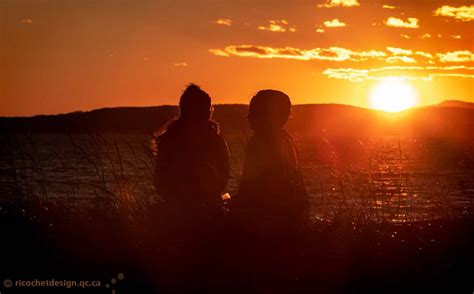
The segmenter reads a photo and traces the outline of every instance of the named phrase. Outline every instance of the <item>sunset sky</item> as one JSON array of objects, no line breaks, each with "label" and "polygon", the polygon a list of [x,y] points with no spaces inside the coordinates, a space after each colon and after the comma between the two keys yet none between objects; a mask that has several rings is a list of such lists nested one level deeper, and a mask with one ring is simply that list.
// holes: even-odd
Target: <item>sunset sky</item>
[{"label": "sunset sky", "polygon": [[290,0],[185,0],[0,0],[0,116],[51,114],[118,106],[147,106],[177,103],[181,92],[189,82],[197,83],[210,93],[214,103],[247,103],[257,90],[267,88],[279,89],[289,94],[294,104],[313,103],[338,103],[369,107],[369,96],[374,87],[384,79],[403,78],[416,90],[420,106],[452,99],[474,102],[474,1],[404,0]]}]

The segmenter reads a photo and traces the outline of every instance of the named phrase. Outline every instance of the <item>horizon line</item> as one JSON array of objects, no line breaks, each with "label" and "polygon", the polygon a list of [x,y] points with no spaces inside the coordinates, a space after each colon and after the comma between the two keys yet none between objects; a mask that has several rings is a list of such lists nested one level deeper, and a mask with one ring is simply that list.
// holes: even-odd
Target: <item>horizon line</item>
[{"label": "horizon line", "polygon": [[[104,107],[96,108],[88,110],[76,110],[68,112],[52,113],[44,113],[28,115],[16,115],[18,116],[10,115],[0,115],[0,118],[30,118],[40,116],[49,116],[66,115],[76,113],[86,113],[100,110],[109,109],[132,108],[142,108],[165,107],[179,107],[179,104],[163,104],[161,105],[133,106],[118,106]],[[322,105],[334,105],[345,106],[374,111],[377,111],[385,113],[392,113],[377,109],[367,107],[357,106],[352,104],[336,103],[296,103],[291,106],[299,106]],[[470,104],[474,104],[474,102],[462,100],[448,99],[436,104],[430,104],[415,106],[410,108],[396,113],[401,113],[410,110],[442,105],[443,103],[450,102],[458,102]],[[212,106],[241,105],[249,106],[249,103],[219,103],[215,104],[212,104]]]}]

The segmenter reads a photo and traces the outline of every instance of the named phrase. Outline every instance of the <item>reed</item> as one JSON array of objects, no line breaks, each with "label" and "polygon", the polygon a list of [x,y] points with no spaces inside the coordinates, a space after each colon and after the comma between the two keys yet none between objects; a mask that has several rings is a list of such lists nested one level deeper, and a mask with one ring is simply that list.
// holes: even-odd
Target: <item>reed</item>
[{"label": "reed", "polygon": [[[11,189],[11,194],[1,197],[15,202],[29,217],[37,220],[58,210],[62,218],[71,219],[81,215],[105,218],[119,217],[137,225],[149,222],[162,200],[155,190],[153,180],[156,151],[153,145],[156,140],[156,133],[136,139],[132,136],[92,134],[80,135],[67,134],[69,148],[62,146],[44,146],[33,134],[15,135],[11,134],[3,139],[4,158],[2,164],[8,166]],[[356,149],[361,159],[357,162],[348,162],[339,138],[331,137],[323,132],[321,136],[312,140],[297,138],[305,181],[309,194],[313,222],[335,223],[343,220],[346,224],[381,223],[409,223],[420,219],[467,217],[472,215],[472,193],[467,183],[465,195],[469,201],[469,208],[458,208],[448,199],[451,189],[448,182],[440,186],[440,190],[436,193],[429,189],[421,190],[415,183],[413,158],[406,153],[404,143],[399,139],[389,141],[381,137],[378,142],[365,138],[359,139],[357,145],[349,147]],[[226,136],[230,151],[231,173],[228,190],[231,195],[236,195],[246,149],[247,133]],[[430,208],[419,208],[420,197],[433,197]],[[56,177],[50,176],[53,171]]]}]

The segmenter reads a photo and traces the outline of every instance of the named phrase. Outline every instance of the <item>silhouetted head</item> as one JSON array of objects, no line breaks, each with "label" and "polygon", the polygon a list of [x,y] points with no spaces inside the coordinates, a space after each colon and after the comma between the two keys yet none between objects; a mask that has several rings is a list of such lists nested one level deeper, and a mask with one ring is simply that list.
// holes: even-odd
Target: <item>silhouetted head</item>
[{"label": "silhouetted head", "polygon": [[209,95],[198,86],[194,84],[190,84],[184,91],[181,96],[179,104],[180,110],[180,119],[199,120],[209,120],[211,115],[211,99]]},{"label": "silhouetted head", "polygon": [[251,127],[254,131],[268,131],[282,128],[288,120],[291,107],[291,102],[289,96],[282,92],[277,90],[261,90],[251,99],[249,107],[248,119]]}]

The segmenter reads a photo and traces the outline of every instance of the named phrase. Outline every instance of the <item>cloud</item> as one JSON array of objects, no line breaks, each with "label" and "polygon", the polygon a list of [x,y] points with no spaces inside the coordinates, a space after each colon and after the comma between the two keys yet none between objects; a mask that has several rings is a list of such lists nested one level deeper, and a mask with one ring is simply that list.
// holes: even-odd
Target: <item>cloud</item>
[{"label": "cloud", "polygon": [[400,63],[398,62],[407,63],[417,63],[417,61],[412,57],[408,57],[413,54],[413,50],[399,48],[393,47],[387,47],[387,49],[391,54],[392,52],[392,56],[388,57],[386,60],[387,63]]},{"label": "cloud", "polygon": [[324,71],[322,73],[330,78],[348,80],[352,82],[360,82],[369,79],[369,70],[365,69],[340,68],[336,69],[329,68]]},{"label": "cloud", "polygon": [[399,48],[391,47],[387,47],[387,50],[393,54],[394,55],[411,55],[413,53],[412,50]]},{"label": "cloud", "polygon": [[347,26],[346,23],[342,22],[337,19],[333,19],[333,20],[323,22],[325,23],[323,24],[327,27],[343,27]]},{"label": "cloud", "polygon": [[[346,27],[347,25],[346,23],[342,22],[338,19],[331,19],[333,20],[324,21],[323,25],[318,26],[316,30],[316,32],[320,33],[324,33],[325,32],[325,28],[323,27],[329,28],[333,28]],[[322,26],[324,25],[324,27]]]},{"label": "cloud", "polygon": [[32,19],[28,18],[23,18],[25,19],[21,19],[20,22],[20,23],[25,24],[31,24],[33,23]]},{"label": "cloud", "polygon": [[434,58],[432,54],[430,53],[425,52],[421,51],[414,51],[410,49],[405,49],[393,47],[387,47],[387,51],[388,51],[393,55],[386,59],[387,64],[388,63],[396,63],[400,62],[407,63],[417,63],[417,60],[412,56],[414,55],[423,57],[426,59],[428,59],[428,63],[433,64],[434,62]]},{"label": "cloud", "polygon": [[209,52],[217,56],[225,57],[229,57],[230,55],[230,54],[223,50],[219,49],[209,49]]},{"label": "cloud", "polygon": [[268,25],[266,26],[260,26],[259,25],[258,30],[276,32],[284,32],[288,31],[290,32],[294,32],[297,30],[293,27],[288,27],[288,21],[287,21],[283,19],[281,20],[270,20]]},{"label": "cloud", "polygon": [[465,51],[456,51],[443,53],[439,53],[435,54],[439,57],[440,62],[444,63],[453,62],[474,62],[474,54],[467,50],[463,50]]},{"label": "cloud", "polygon": [[427,52],[394,47],[386,47],[386,51],[374,50],[369,50],[363,51],[337,47],[305,49],[290,47],[277,48],[273,47],[253,45],[230,45],[222,49],[210,49],[209,52],[217,56],[229,57],[231,56],[256,58],[265,59],[288,59],[306,61],[311,61],[315,60],[340,62],[347,61],[359,62],[369,60],[385,61],[388,63],[416,63],[420,62],[434,65],[436,60],[444,63],[455,62],[459,63],[466,62],[474,62],[474,54],[469,50],[440,53],[434,54]]},{"label": "cloud", "polygon": [[393,17],[389,17],[385,22],[385,25],[390,27],[407,28],[419,28],[419,23],[418,25],[419,20],[416,18],[411,17],[406,20],[408,21],[404,21],[401,19]]},{"label": "cloud", "polygon": [[435,58],[434,57],[432,54],[420,51],[416,51],[415,54],[421,56],[425,57],[426,58],[431,60]]},{"label": "cloud", "polygon": [[453,7],[448,5],[444,5],[436,10],[434,13],[437,16],[441,16],[450,17],[463,21],[470,21],[474,20],[474,5],[469,6]]},{"label": "cloud", "polygon": [[391,67],[386,67],[367,69],[339,68],[335,69],[331,68],[325,70],[322,73],[330,78],[346,80],[353,82],[361,82],[367,80],[407,79],[418,80],[432,80],[437,77],[474,78],[474,67],[458,66],[439,67],[437,66],[389,66]]},{"label": "cloud", "polygon": [[463,37],[460,35],[451,35],[452,38],[456,39],[460,39]]},{"label": "cloud", "polygon": [[177,67],[186,67],[188,64],[185,62],[177,62],[179,63],[174,63],[174,66]]},{"label": "cloud", "polygon": [[387,63],[400,63],[398,62],[407,63],[415,63],[417,62],[414,58],[406,56],[390,56],[392,57],[388,57],[386,60]]},{"label": "cloud", "polygon": [[388,5],[383,5],[382,7],[385,9],[396,9],[397,7],[396,6]]},{"label": "cloud", "polygon": [[221,50],[222,49],[212,49],[208,51],[214,55],[227,57],[231,56],[247,57],[269,59],[274,58],[300,60],[306,61],[313,60],[338,61],[362,61],[370,59],[378,59],[386,57],[386,52],[374,50],[364,51],[355,51],[348,49],[338,47],[320,48],[316,48],[308,50],[290,47],[279,48],[251,45],[230,45]]},{"label": "cloud", "polygon": [[400,34],[400,36],[406,39],[410,39],[410,36],[406,34]]},{"label": "cloud", "polygon": [[326,0],[326,3],[318,5],[319,8],[324,8],[343,7],[355,7],[360,6],[360,5],[357,0]]},{"label": "cloud", "polygon": [[422,37],[419,38],[423,39],[426,39],[431,38],[431,34],[427,33],[426,33],[420,36]]},{"label": "cloud", "polygon": [[232,25],[232,21],[231,19],[222,18],[215,20],[213,23],[220,25],[226,26],[230,26]]}]

